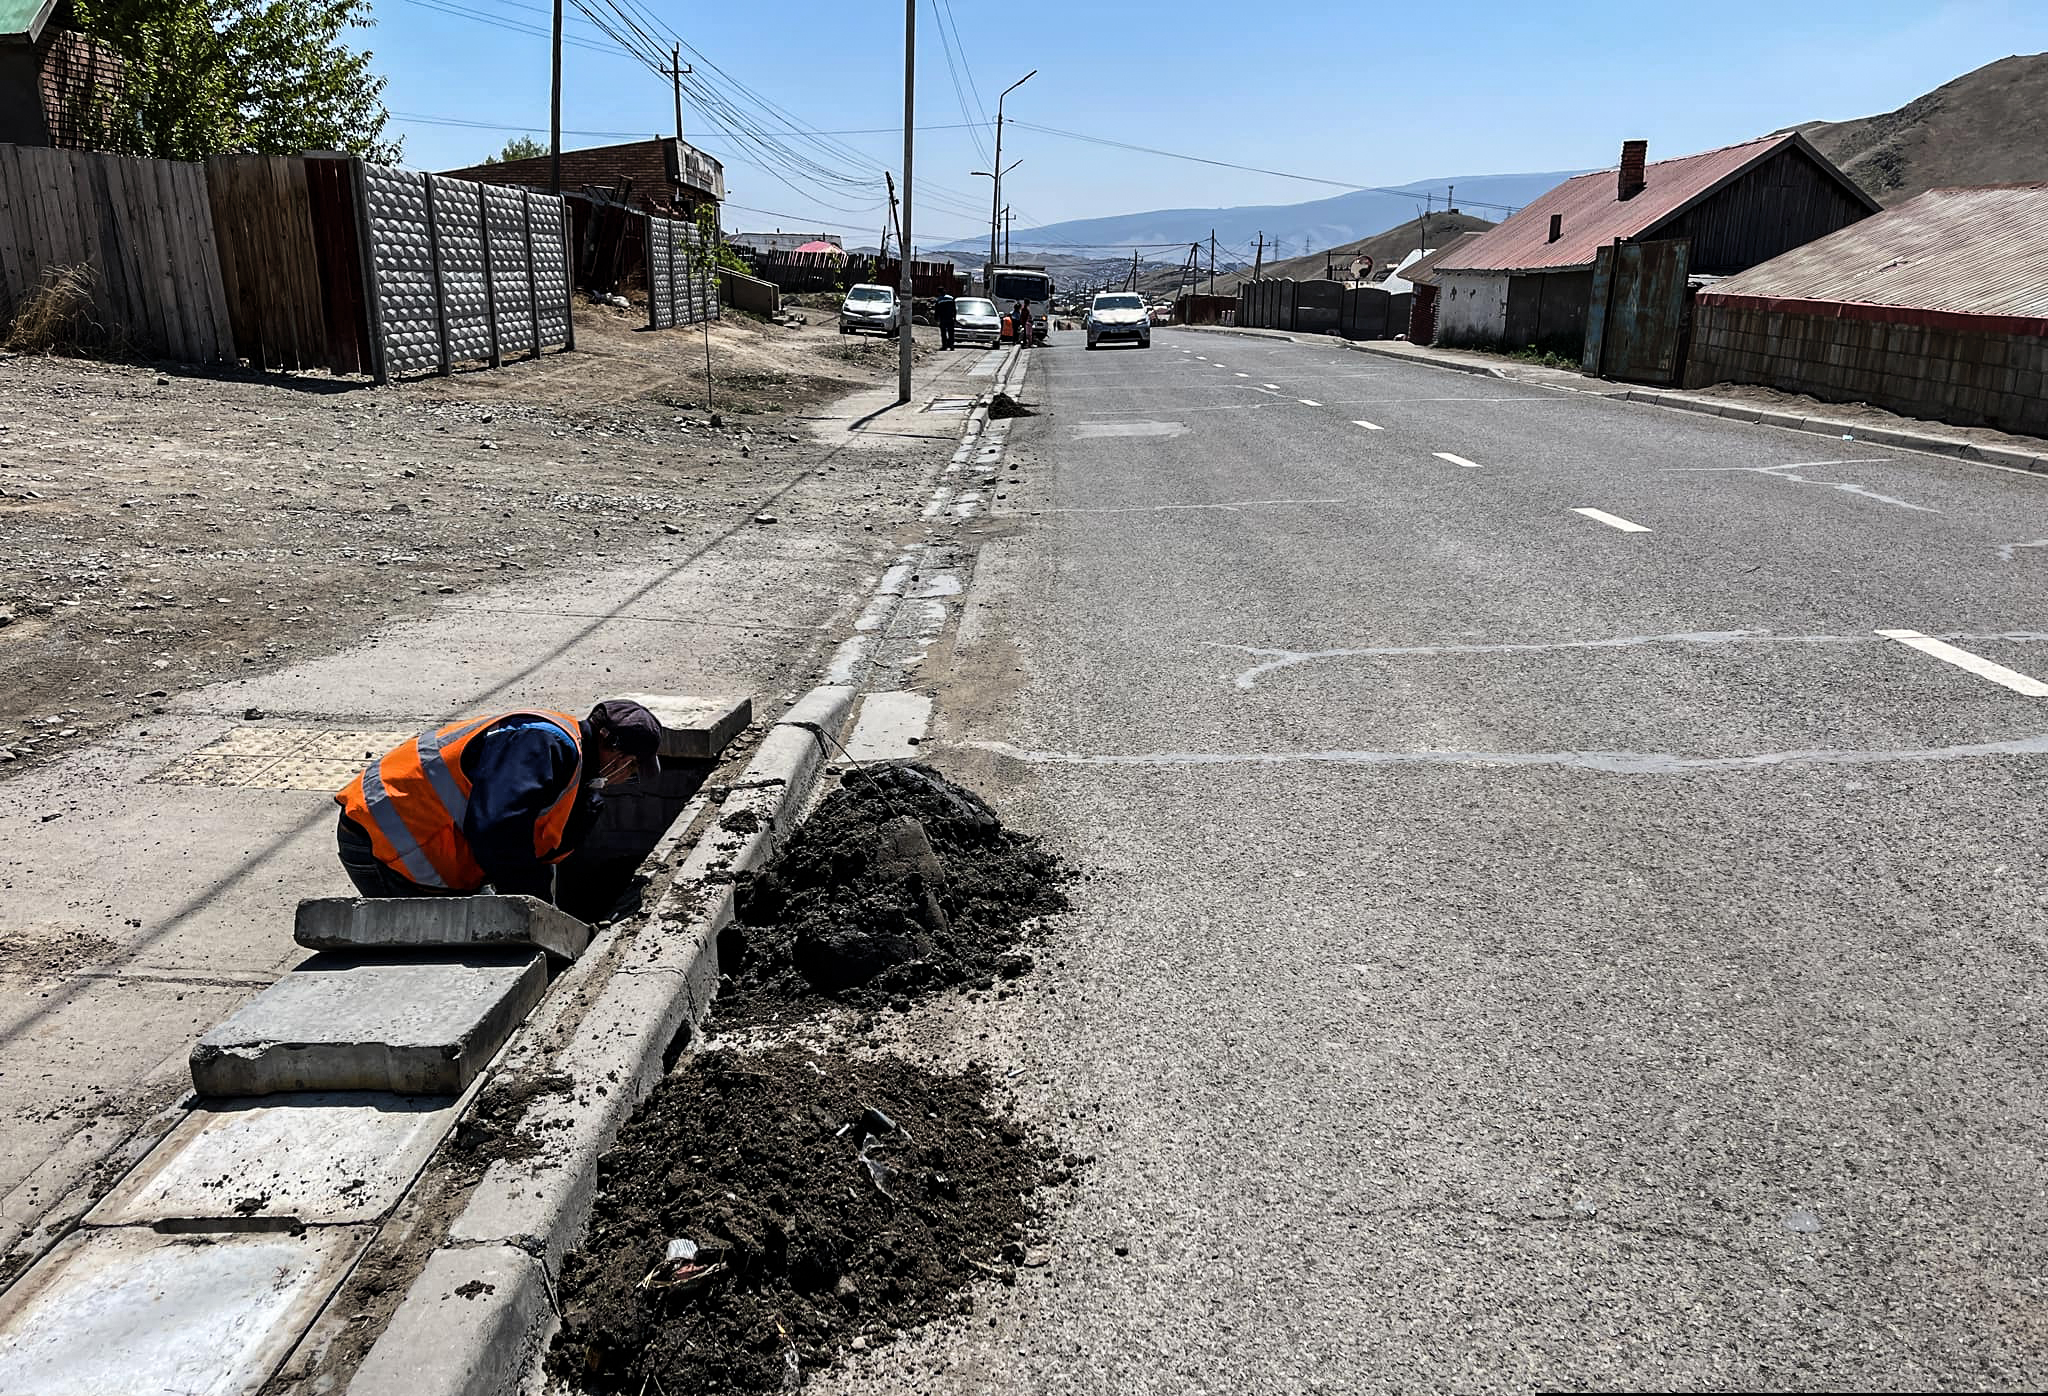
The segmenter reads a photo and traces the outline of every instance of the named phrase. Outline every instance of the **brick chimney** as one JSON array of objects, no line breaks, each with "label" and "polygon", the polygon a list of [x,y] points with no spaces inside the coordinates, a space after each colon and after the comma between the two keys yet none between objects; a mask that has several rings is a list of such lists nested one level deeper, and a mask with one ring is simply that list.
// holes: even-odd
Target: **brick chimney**
[{"label": "brick chimney", "polygon": [[1618,174],[1617,199],[1623,202],[1631,199],[1646,187],[1645,167],[1647,154],[1647,140],[1625,140],[1622,145]]}]

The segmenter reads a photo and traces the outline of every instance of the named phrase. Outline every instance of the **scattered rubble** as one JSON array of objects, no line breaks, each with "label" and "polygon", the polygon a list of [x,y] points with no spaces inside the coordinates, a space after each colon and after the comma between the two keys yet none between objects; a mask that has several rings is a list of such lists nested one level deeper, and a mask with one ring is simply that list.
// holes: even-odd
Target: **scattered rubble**
[{"label": "scattered rubble", "polygon": [[583,1249],[565,1258],[560,1289],[562,1325],[547,1364],[553,1376],[587,1393],[756,1393],[793,1391],[807,1370],[887,1344],[909,1327],[974,1308],[968,1285],[983,1277],[1014,1285],[1018,1267],[1041,1267],[1048,1257],[1034,1246],[1035,1189],[1069,1181],[1084,1162],[1037,1143],[994,1105],[985,1072],[934,1073],[893,1058],[866,1060],[784,1047],[762,1052],[717,1051],[700,1055],[645,1101],[600,1163],[600,1189]]},{"label": "scattered rubble", "polygon": [[870,1009],[954,984],[986,989],[1029,968],[1029,958],[1016,948],[1034,920],[1066,909],[1059,862],[1033,839],[1008,830],[980,797],[924,764],[891,764],[849,772],[768,868],[739,880],[738,922],[721,943],[721,964],[734,981],[713,1006],[720,1025],[813,1013],[828,1000]]}]

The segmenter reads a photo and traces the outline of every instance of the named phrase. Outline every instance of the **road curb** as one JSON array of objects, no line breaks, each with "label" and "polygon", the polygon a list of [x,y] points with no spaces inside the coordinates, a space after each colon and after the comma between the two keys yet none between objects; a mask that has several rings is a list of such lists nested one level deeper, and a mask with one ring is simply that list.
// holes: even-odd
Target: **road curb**
[{"label": "road curb", "polygon": [[1766,410],[1740,403],[1687,394],[1634,387],[1615,396],[1628,401],[1820,435],[1916,451],[2048,475],[2048,455],[1907,431]]},{"label": "road curb", "polygon": [[1248,327],[1181,325],[1167,325],[1159,328],[1184,330],[1190,332],[1220,334],[1294,342],[1295,336],[1286,332]]},{"label": "road curb", "polygon": [[[733,919],[732,877],[764,862],[799,821],[823,769],[825,737],[841,738],[856,693],[850,686],[815,687],[776,722],[719,806],[719,822],[706,828],[652,911],[605,948],[610,975],[589,997],[550,995],[558,1014],[529,1026],[527,1051],[518,1054],[491,1085],[546,1087],[530,1101],[521,1125],[543,1148],[531,1159],[494,1161],[350,1382],[351,1396],[458,1396],[513,1389],[557,1321],[550,1295],[563,1256],[582,1237],[596,1192],[598,1160],[630,1113],[670,1068],[716,993],[718,936]],[[470,1288],[476,1299],[450,1301],[448,1292],[483,1278],[484,1268],[506,1276],[502,1295]],[[545,1301],[537,1322],[526,1322],[536,1287]],[[573,1026],[558,1020],[580,1008]]]},{"label": "road curb", "polygon": [[1509,378],[1504,370],[1490,366],[1445,360],[1381,348],[1368,342],[1352,341],[1339,338],[1335,341],[1343,348],[1401,362],[1472,375],[1501,379]]}]

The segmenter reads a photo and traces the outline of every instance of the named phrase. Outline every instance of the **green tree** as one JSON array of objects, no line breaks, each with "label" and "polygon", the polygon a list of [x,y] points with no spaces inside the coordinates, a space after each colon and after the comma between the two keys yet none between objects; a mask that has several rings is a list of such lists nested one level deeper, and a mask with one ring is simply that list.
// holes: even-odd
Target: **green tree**
[{"label": "green tree", "polygon": [[500,154],[486,156],[482,163],[488,165],[541,157],[550,154],[549,147],[529,136],[522,135],[506,141]]},{"label": "green tree", "polygon": [[344,44],[345,31],[373,25],[368,0],[74,0],[81,29],[109,44],[124,59],[122,88],[94,104],[102,111],[101,145],[131,154],[188,161],[225,153],[294,154],[309,150],[340,150],[381,163],[396,163],[403,141],[385,138],[389,114],[382,100],[385,79],[370,72],[371,53]]}]

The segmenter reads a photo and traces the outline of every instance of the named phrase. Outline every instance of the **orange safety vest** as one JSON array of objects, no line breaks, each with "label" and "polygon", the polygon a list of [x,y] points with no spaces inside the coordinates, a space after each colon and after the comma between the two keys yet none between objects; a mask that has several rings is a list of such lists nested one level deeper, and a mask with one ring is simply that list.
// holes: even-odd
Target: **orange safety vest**
[{"label": "orange safety vest", "polygon": [[333,797],[349,819],[368,835],[378,860],[420,886],[471,893],[485,885],[485,874],[471,853],[462,829],[472,785],[461,764],[467,743],[491,725],[511,717],[535,717],[559,726],[578,747],[578,764],[565,792],[535,824],[535,855],[544,862],[560,862],[571,851],[560,846],[582,781],[578,718],[552,710],[524,709],[458,721],[427,731],[391,750]]}]

